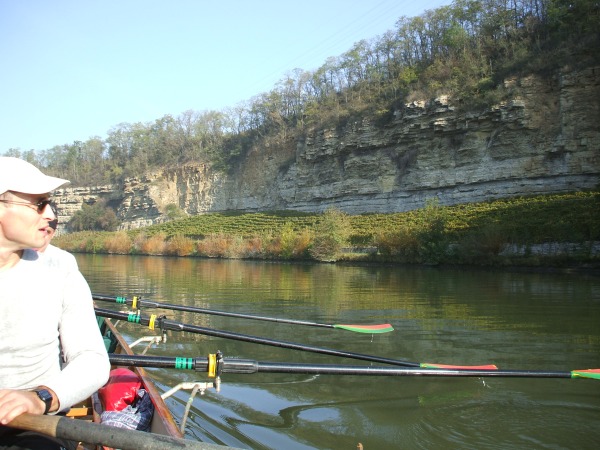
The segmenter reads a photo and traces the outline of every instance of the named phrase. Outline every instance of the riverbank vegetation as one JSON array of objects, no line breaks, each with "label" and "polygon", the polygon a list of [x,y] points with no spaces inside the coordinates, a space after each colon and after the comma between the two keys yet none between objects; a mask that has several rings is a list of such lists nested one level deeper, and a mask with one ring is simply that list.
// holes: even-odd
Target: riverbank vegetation
[{"label": "riverbank vegetation", "polygon": [[331,209],[321,214],[311,214],[288,211],[256,213],[209,213],[135,230],[111,232],[82,232],[67,234],[54,238],[59,247],[73,252],[262,259],[269,260],[357,261],[385,263],[556,266],[584,265],[598,267],[600,254],[600,191],[552,195],[522,197],[453,206],[442,206],[434,199],[427,201],[423,208],[403,213],[350,215]]}]

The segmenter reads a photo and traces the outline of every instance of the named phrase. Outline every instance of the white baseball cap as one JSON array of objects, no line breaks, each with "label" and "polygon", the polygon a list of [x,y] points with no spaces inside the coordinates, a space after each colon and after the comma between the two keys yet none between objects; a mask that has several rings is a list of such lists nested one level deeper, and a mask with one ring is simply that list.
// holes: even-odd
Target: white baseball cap
[{"label": "white baseball cap", "polygon": [[4,193],[8,191],[13,191],[28,194],[42,194],[50,192],[65,184],[70,182],[67,180],[46,175],[33,165],[21,159],[13,157],[0,157],[0,194]]}]

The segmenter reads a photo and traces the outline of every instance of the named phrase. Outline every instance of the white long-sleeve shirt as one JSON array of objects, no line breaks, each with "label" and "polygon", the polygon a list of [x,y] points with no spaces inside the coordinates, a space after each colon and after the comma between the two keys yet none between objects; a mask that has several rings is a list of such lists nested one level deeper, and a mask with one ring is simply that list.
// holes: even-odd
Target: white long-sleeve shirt
[{"label": "white long-sleeve shirt", "polygon": [[[94,312],[90,288],[80,272],[48,267],[34,250],[24,250],[23,258],[15,266],[0,273],[0,388],[28,389],[43,385],[47,386],[55,392],[60,404],[61,411],[86,398],[106,383],[109,375],[110,365]],[[61,347],[65,363],[61,369]]]},{"label": "white long-sleeve shirt", "polygon": [[78,267],[77,261],[74,255],[68,252],[50,244],[41,255],[42,259],[48,266],[56,268],[62,268],[70,270],[79,270]]}]

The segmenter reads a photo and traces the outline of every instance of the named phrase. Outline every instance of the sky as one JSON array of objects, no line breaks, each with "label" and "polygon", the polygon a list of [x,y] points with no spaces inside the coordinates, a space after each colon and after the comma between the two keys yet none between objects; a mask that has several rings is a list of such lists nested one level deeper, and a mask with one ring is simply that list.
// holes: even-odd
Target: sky
[{"label": "sky", "polygon": [[299,2],[284,0],[51,0],[0,0],[0,155],[11,149],[39,151],[97,136],[104,140],[109,130],[121,123],[151,122],[168,114],[176,117],[185,111],[223,111],[275,87],[277,83],[296,68],[306,71],[317,70],[330,57],[340,56],[361,39],[371,40],[394,28],[398,18],[419,16],[425,11],[451,4],[450,0],[306,0]]}]

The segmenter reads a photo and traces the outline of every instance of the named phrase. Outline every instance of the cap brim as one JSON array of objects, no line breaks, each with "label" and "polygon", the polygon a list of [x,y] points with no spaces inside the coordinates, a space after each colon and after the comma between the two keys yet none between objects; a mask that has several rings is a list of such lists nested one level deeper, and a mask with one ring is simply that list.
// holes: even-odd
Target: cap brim
[{"label": "cap brim", "polygon": [[43,194],[48,193],[70,182],[68,180],[44,174],[36,167],[25,160],[14,157],[10,157],[0,156],[0,193],[11,191],[27,194]]},{"label": "cap brim", "polygon": [[69,180],[62,179],[55,177],[45,176],[34,179],[36,180],[28,179],[23,179],[18,182],[11,184],[11,186],[4,189],[4,193],[8,190],[27,194],[42,194],[50,192],[70,182]]}]

